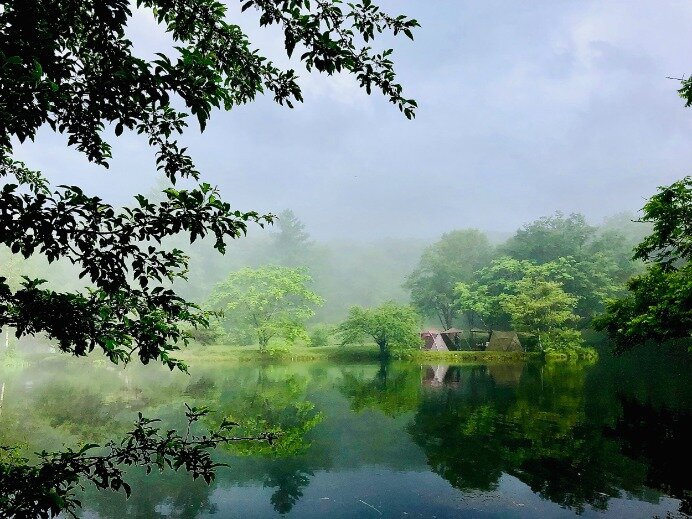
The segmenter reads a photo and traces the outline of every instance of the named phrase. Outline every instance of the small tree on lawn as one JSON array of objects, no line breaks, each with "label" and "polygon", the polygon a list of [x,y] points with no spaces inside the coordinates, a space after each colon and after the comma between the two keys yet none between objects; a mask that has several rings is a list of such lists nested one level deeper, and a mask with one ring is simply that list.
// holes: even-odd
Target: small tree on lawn
[{"label": "small tree on lawn", "polygon": [[312,280],[305,269],[274,266],[267,266],[256,269],[245,268],[230,274],[225,281],[217,285],[210,299],[210,305],[213,309],[223,311],[223,323],[226,328],[240,334],[251,333],[255,335],[259,343],[261,351],[266,351],[269,342],[273,337],[280,336],[290,341],[306,336],[305,322],[314,315],[314,308],[323,304],[323,299],[307,287]]},{"label": "small tree on lawn", "polygon": [[407,305],[399,305],[393,302],[386,302],[376,308],[351,307],[347,319],[339,327],[338,331],[342,340],[342,344],[351,344],[361,342],[366,338],[372,338],[379,347],[381,358],[389,358],[392,349],[415,347],[419,345],[421,341],[419,333],[420,317],[412,307]]}]

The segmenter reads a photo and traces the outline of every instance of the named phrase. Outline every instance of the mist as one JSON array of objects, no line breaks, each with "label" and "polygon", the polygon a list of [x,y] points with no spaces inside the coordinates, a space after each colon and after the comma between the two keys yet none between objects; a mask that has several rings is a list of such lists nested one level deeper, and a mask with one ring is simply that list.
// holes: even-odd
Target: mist
[{"label": "mist", "polygon": [[[397,69],[408,96],[416,99],[421,107],[415,122],[407,121],[380,96],[367,96],[351,77],[300,73],[306,100],[292,111],[260,96],[257,102],[215,115],[201,135],[193,122],[183,138],[206,181],[219,186],[225,198],[241,209],[276,213],[288,206],[304,221],[314,238],[368,241],[390,237],[430,240],[454,228],[473,227],[507,236],[523,224],[554,211],[583,212],[593,224],[622,211],[637,212],[651,191],[687,173],[692,154],[688,144],[692,121],[680,106],[675,83],[666,76],[679,77],[690,68],[682,49],[691,47],[692,6],[684,2],[598,2],[540,1],[527,3],[438,1],[431,5],[408,0],[383,3],[383,7],[407,12],[422,23],[415,42],[396,42]],[[91,166],[82,155],[64,145],[67,139],[44,128],[35,142],[18,147],[16,155],[60,183],[75,183],[113,203],[131,204],[133,193],[147,191],[155,184],[153,154],[143,137],[126,133],[115,141],[110,170]],[[148,57],[168,42],[147,12],[138,12],[129,27],[136,48]],[[283,44],[278,32],[258,29],[253,14],[232,12],[253,38],[278,56]]]}]

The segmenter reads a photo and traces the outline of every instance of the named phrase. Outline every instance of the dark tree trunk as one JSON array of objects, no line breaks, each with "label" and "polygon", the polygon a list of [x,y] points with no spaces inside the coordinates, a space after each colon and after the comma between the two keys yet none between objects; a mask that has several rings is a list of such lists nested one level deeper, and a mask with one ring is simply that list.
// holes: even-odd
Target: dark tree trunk
[{"label": "dark tree trunk", "polygon": [[380,349],[380,359],[381,361],[385,361],[389,359],[390,353],[388,347],[387,342],[383,340],[379,341],[376,341]]},{"label": "dark tree trunk", "polygon": [[380,362],[380,366],[378,371],[377,378],[379,385],[379,387],[383,389],[386,388],[387,379],[388,373],[388,366],[389,364],[387,360],[381,359]]}]

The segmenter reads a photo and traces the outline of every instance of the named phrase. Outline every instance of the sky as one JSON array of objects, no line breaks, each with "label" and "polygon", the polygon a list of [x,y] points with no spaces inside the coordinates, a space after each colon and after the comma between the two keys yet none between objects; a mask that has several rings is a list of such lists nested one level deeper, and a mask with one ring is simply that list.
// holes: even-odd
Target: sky
[{"label": "sky", "polygon": [[[316,239],[434,238],[451,229],[473,227],[504,234],[553,211],[584,213],[592,223],[622,211],[637,211],[656,188],[689,174],[692,161],[692,109],[684,109],[675,81],[666,78],[692,74],[692,2],[685,0],[531,0],[386,0],[378,3],[394,14],[405,13],[422,23],[415,40],[386,38],[380,45],[395,48],[394,58],[405,95],[419,101],[418,117],[409,122],[377,92],[368,97],[349,75],[330,77],[304,72],[281,56],[282,41],[279,32],[259,28],[254,13],[241,13],[233,1],[228,18],[242,25],[255,45],[268,55],[299,70],[306,103],[292,110],[274,104],[268,97],[214,116],[203,134],[194,126],[180,139],[188,147],[206,181],[219,186],[225,198],[239,209],[275,213],[291,207]],[[43,128],[35,142],[17,146],[16,155],[57,183],[77,184],[115,204],[131,204],[133,194],[150,191],[157,183],[153,154],[142,137],[128,133],[112,141],[114,156],[109,171],[89,164],[85,157],[66,147],[66,138]],[[147,11],[137,11],[128,28],[137,53],[145,57],[169,48],[170,42]]]}]

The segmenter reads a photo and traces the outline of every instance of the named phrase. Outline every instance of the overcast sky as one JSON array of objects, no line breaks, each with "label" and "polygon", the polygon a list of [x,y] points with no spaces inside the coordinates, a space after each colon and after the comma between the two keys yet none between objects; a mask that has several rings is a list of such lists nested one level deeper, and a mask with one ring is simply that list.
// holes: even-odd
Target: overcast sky
[{"label": "overcast sky", "polygon": [[[617,212],[638,209],[655,188],[689,174],[692,161],[692,110],[686,110],[676,93],[677,83],[665,78],[692,73],[692,2],[685,0],[530,0],[389,0],[380,4],[417,18],[422,26],[413,42],[403,39],[394,42],[400,80],[420,107],[416,121],[408,121],[380,95],[366,96],[350,77],[326,78],[302,73],[305,103],[292,111],[266,100],[215,115],[203,135],[195,128],[182,138],[208,181],[221,187],[226,199],[243,210],[278,211],[291,207],[317,238],[435,237],[453,228],[474,227],[502,233],[555,210],[584,212],[594,223]],[[107,171],[89,165],[84,157],[65,148],[66,139],[44,130],[35,143],[17,147],[17,155],[58,183],[76,183],[114,203],[131,203],[133,193],[148,191],[156,182],[152,152],[141,137],[127,134],[116,140],[111,170]],[[138,51],[146,56],[168,45],[148,14],[140,11],[129,26]],[[237,15],[235,4],[230,18],[239,20],[259,47],[274,57],[282,43],[277,33],[258,29],[253,14]]]}]

